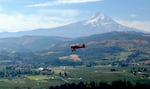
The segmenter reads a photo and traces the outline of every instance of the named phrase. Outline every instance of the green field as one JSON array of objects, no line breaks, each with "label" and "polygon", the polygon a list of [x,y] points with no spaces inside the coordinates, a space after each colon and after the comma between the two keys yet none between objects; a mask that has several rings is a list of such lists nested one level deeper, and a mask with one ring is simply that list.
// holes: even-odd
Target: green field
[{"label": "green field", "polygon": [[45,76],[40,75],[36,76],[27,76],[25,77],[31,80],[38,80],[38,81],[42,80],[51,79],[53,77],[49,76]]},{"label": "green field", "polygon": [[[53,67],[55,74],[51,75],[26,75],[15,78],[1,78],[0,81],[0,89],[18,89],[16,88],[26,89],[29,87],[35,89],[46,89],[50,86],[61,85],[59,84],[70,83],[77,83],[81,81],[85,82],[89,82],[93,81],[98,82],[106,82],[110,83],[113,81],[121,80],[124,81],[129,81],[133,83],[140,82],[140,83],[149,84],[150,80],[150,78],[148,77],[146,78],[141,75],[142,73],[137,74],[136,76],[131,73],[130,72],[130,67],[115,67],[103,66],[87,67],[83,66],[73,67],[68,66],[66,67]],[[67,77],[60,77],[59,74],[61,71],[62,75],[63,75],[65,71],[67,73]],[[118,71],[109,71],[112,69],[116,69]],[[148,69],[150,69],[148,65],[147,68]]]}]

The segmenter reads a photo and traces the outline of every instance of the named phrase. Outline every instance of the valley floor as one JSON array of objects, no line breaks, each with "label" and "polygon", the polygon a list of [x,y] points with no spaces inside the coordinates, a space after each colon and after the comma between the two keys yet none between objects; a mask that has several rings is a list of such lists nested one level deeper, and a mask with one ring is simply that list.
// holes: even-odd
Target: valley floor
[{"label": "valley floor", "polygon": [[149,84],[150,80],[150,66],[145,66],[143,67],[149,70],[145,71],[140,71],[142,72],[137,71],[135,75],[135,73],[133,73],[133,69],[135,72],[136,68],[128,67],[121,67],[103,66],[95,66],[91,67],[79,66],[66,66],[52,67],[54,71],[54,73],[49,75],[42,75],[44,74],[38,75],[23,75],[15,77],[4,78],[0,78],[0,89],[31,89],[47,89],[51,86],[62,85],[60,84],[71,83],[77,83],[81,82],[88,83],[93,81],[97,83],[102,82],[106,82],[110,84],[111,82],[116,81],[120,81],[118,80],[125,81],[129,81],[133,84],[136,84],[136,82],[143,84]]}]

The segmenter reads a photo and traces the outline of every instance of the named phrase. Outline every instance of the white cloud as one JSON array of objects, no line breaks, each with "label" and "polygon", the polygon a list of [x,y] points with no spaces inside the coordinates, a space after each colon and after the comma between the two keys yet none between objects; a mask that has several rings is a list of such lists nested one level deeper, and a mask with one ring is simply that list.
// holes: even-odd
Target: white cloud
[{"label": "white cloud", "polygon": [[7,2],[12,0],[0,0],[0,2]]},{"label": "white cloud", "polygon": [[136,14],[131,14],[129,15],[131,18],[135,18],[139,16]]},{"label": "white cloud", "polygon": [[[0,13],[0,32],[5,31],[11,32],[24,31],[36,29],[41,28],[51,28],[60,26],[71,23],[75,21],[76,21],[75,16],[77,16],[79,12],[76,10],[67,10],[63,9],[65,10],[41,10],[38,12],[34,14],[28,14],[14,13],[8,14],[4,13]],[[54,15],[51,15],[52,14]]]},{"label": "white cloud", "polygon": [[140,7],[142,8],[138,8],[139,10],[144,11],[148,10],[149,12],[150,8]]},{"label": "white cloud", "polygon": [[51,19],[48,17],[44,17],[35,15],[31,15],[15,14],[10,15],[4,14],[0,14],[0,29],[3,29],[5,31],[10,31],[12,32],[24,30],[29,30],[39,28],[45,27],[49,27],[58,25],[59,24],[52,22],[54,23],[47,21]]},{"label": "white cloud", "polygon": [[79,10],[73,9],[42,9],[37,11],[39,12],[37,13],[41,14],[45,14],[57,16],[55,15],[59,16],[58,15],[61,17],[68,17],[66,18],[71,17],[72,17],[76,16],[80,14]]},{"label": "white cloud", "polygon": [[101,0],[57,0],[58,3],[66,4],[79,3],[85,3],[92,2],[103,1]]},{"label": "white cloud", "polygon": [[118,19],[115,20],[115,21],[123,25],[134,28],[142,30],[148,32],[150,32],[150,21],[130,21]]},{"label": "white cloud", "polygon": [[51,2],[38,3],[38,4],[27,5],[24,7],[38,7],[51,6],[63,4],[73,4],[86,3],[93,2],[104,1],[102,0],[56,0],[52,2]]}]

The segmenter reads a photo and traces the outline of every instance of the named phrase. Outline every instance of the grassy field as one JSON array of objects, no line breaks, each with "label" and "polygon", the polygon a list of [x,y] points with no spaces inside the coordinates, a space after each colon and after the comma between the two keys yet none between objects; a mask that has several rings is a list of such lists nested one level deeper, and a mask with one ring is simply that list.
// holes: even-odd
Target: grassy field
[{"label": "grassy field", "polygon": [[119,56],[118,55],[118,59],[126,60],[128,56],[132,54],[132,52],[121,52]]},{"label": "grassy field", "polygon": [[[149,84],[150,80],[150,78],[145,78],[141,77],[141,73],[137,74],[136,76],[131,73],[130,72],[130,67],[113,67],[103,66],[89,67],[79,66],[77,67],[55,67],[53,68],[55,73],[54,75],[35,75],[37,76],[29,75],[25,75],[20,77],[14,78],[1,78],[0,81],[0,89],[11,89],[16,88],[26,89],[29,87],[35,89],[46,89],[50,86],[53,86],[63,84],[67,82],[68,83],[77,83],[81,81],[86,82],[96,81],[97,82],[106,82],[110,83],[113,81],[121,80],[125,81],[129,81],[133,83],[135,83],[137,82]],[[67,77],[60,77],[59,74],[61,71],[62,75],[63,75],[65,71],[67,73]],[[118,71],[109,71],[112,69],[116,69]],[[147,65],[147,69],[150,69],[149,65],[148,67]]]},{"label": "grassy field", "polygon": [[[113,68],[111,67],[98,67],[90,68],[82,67],[78,67],[76,68],[73,70],[68,70],[68,77],[71,77],[75,79],[76,78],[80,78],[80,80],[76,79],[78,80],[74,80],[76,81],[81,81],[81,80],[85,82],[95,81],[100,82],[98,81],[110,82],[114,81],[121,80],[129,81],[139,79],[132,74],[128,72],[128,69],[122,68],[123,69],[119,68],[114,68],[119,71],[112,72],[109,70]],[[73,82],[75,81],[73,80],[70,80]]]},{"label": "grassy field", "polygon": [[35,76],[27,76],[25,77],[31,80],[38,80],[38,81],[51,79],[53,78],[50,76],[46,76],[39,75]]}]

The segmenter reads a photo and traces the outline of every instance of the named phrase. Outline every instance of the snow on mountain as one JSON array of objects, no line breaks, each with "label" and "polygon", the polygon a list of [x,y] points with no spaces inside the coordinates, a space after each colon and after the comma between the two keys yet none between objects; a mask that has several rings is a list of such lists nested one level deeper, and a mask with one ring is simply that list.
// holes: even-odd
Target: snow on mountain
[{"label": "snow on mountain", "polygon": [[[99,13],[101,14],[98,14],[94,16],[90,19],[83,21],[82,24],[86,27],[88,27],[87,31],[89,31],[89,32],[94,34],[99,33],[105,33],[115,31],[139,31],[136,29],[127,27],[119,24],[112,19],[106,15]],[[94,33],[90,31],[92,31],[96,32]]]},{"label": "snow on mountain", "polygon": [[67,25],[59,27],[48,29],[38,29],[30,31],[19,32],[11,33],[0,34],[0,37],[22,36],[24,35],[41,36],[54,36],[69,37],[73,38],[78,37],[82,37],[91,35],[95,34],[104,33],[115,31],[137,31],[137,30],[132,28],[126,27],[122,25],[119,24],[112,19],[106,15],[101,13],[100,13],[98,14],[97,14],[91,18],[87,20],[81,21]]},{"label": "snow on mountain", "polygon": [[104,14],[98,14],[96,15],[90,19],[86,21],[86,24],[92,24],[96,23],[100,21],[103,21],[105,18]]},{"label": "snow on mountain", "polygon": [[86,21],[85,20],[85,25],[94,24],[92,25],[97,24],[101,25],[99,24],[103,25],[106,25],[110,23],[111,22],[113,22],[112,19],[111,19],[107,16],[101,13],[99,14],[97,14],[91,18]]}]

